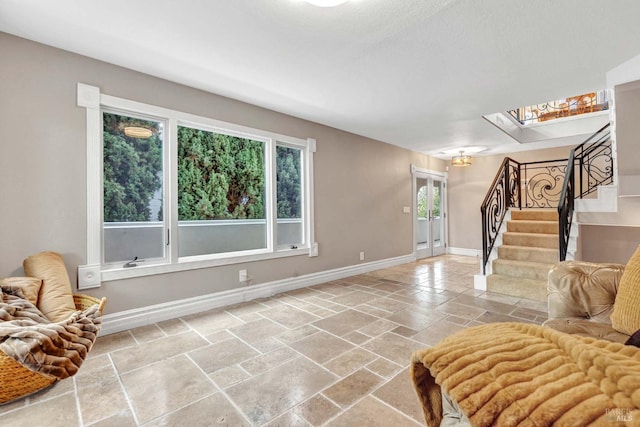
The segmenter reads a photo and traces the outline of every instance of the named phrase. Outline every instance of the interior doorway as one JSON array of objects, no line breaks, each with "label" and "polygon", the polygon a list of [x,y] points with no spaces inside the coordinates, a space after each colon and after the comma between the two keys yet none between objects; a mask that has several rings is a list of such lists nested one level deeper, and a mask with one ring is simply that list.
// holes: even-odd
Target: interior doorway
[{"label": "interior doorway", "polygon": [[414,216],[414,243],[416,259],[441,255],[446,252],[447,230],[446,199],[446,174],[423,170],[412,167],[413,174]]}]

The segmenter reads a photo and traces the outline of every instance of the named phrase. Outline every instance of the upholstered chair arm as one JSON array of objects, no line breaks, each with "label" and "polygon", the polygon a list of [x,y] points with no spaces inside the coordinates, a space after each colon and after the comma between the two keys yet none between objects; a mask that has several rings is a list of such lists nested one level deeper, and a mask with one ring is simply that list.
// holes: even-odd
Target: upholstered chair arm
[{"label": "upholstered chair arm", "polygon": [[557,264],[550,270],[548,277],[548,303],[549,319],[566,318],[584,318],[595,322],[611,324],[610,317],[621,277],[624,270],[624,265],[618,264],[611,264],[593,263],[581,261],[565,261]]}]

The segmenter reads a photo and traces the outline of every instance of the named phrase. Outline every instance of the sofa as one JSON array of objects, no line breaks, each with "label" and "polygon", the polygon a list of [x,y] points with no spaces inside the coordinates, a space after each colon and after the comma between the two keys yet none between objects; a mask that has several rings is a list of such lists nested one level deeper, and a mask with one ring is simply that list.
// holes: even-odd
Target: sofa
[{"label": "sofa", "polygon": [[640,246],[626,265],[565,261],[553,266],[548,277],[548,302],[549,318],[542,326],[522,323],[498,323],[467,328],[446,338],[433,347],[417,351],[412,356],[410,373],[428,426],[558,425],[640,425],[640,276]]},{"label": "sofa", "polygon": [[567,333],[624,343],[629,340],[630,335],[613,328],[611,318],[620,282],[625,269],[623,264],[613,264],[595,263],[580,261],[566,261],[556,264],[550,271],[548,277],[548,307],[549,319],[542,325]]}]

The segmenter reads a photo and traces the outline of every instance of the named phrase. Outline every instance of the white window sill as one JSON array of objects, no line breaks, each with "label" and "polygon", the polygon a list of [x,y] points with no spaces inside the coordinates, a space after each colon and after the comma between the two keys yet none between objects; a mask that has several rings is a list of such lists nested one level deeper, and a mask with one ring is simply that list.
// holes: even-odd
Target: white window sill
[{"label": "white window sill", "polygon": [[307,247],[295,249],[287,249],[276,252],[224,257],[211,258],[202,256],[184,258],[176,264],[151,264],[147,265],[141,264],[135,267],[110,269],[101,271],[101,282],[105,282],[131,278],[163,274],[205,268],[264,260],[306,255],[311,257],[311,250]]}]

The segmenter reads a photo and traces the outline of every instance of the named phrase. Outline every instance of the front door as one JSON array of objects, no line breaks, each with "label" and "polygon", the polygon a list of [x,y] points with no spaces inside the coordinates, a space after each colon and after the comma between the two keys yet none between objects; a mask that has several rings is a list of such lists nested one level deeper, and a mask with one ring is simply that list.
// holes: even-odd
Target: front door
[{"label": "front door", "polygon": [[423,172],[415,170],[414,175],[415,202],[414,207],[414,234],[416,257],[418,259],[440,255],[446,253],[446,236],[445,187],[445,176],[440,174]]}]

